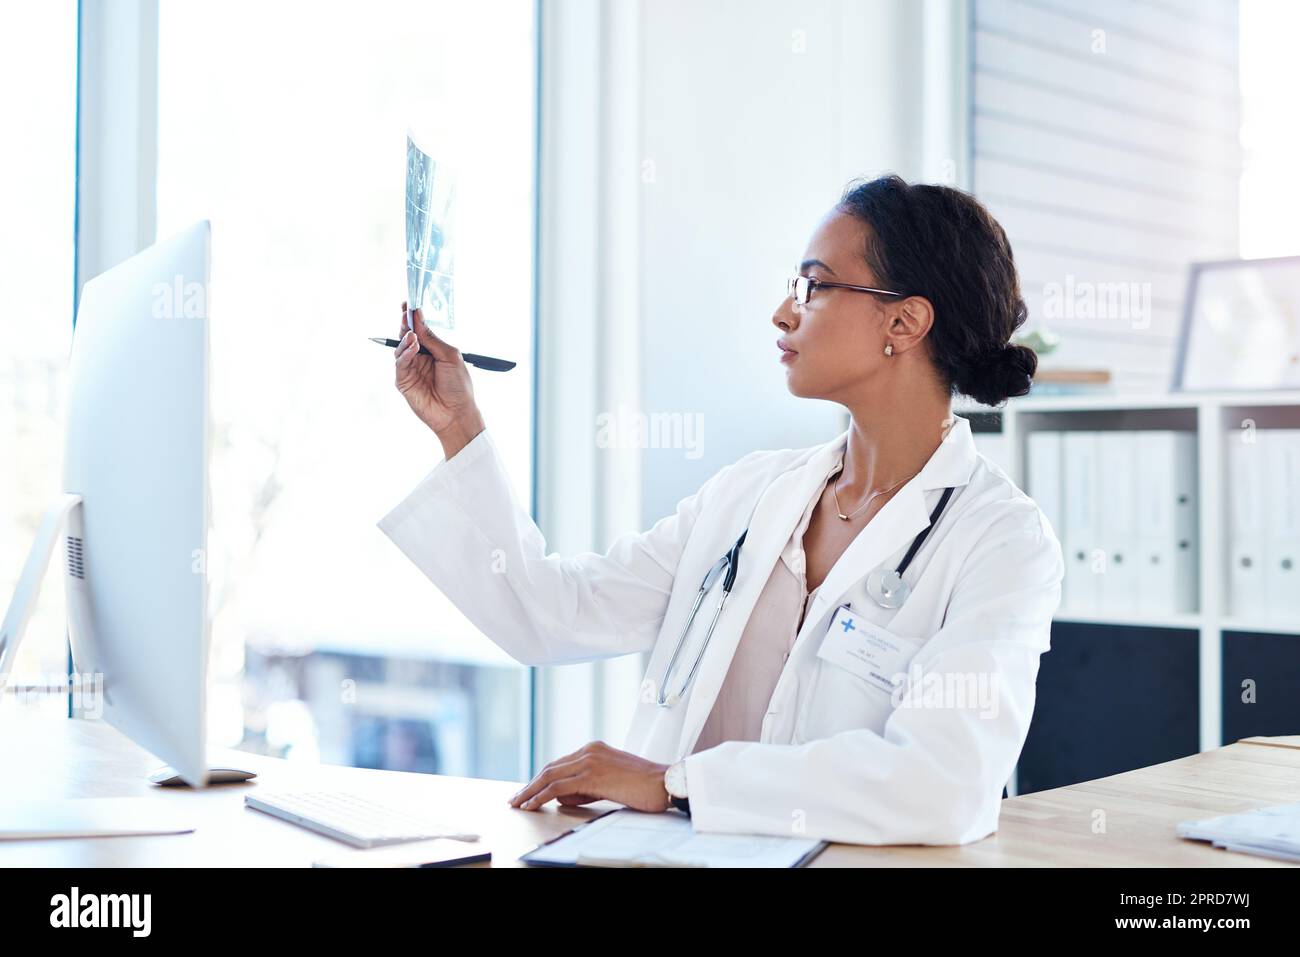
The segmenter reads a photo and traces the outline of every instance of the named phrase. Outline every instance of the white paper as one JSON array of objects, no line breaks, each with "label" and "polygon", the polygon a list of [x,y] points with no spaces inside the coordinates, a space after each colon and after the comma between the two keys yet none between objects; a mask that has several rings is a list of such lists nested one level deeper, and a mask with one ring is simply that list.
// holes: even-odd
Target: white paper
[{"label": "white paper", "polygon": [[1187,839],[1211,842],[1215,846],[1230,850],[1290,860],[1300,859],[1300,803],[1260,808],[1245,812],[1179,824],[1176,829],[1179,836]]},{"label": "white paper", "polygon": [[120,797],[116,798],[84,798],[41,800],[0,800],[0,840],[38,839],[166,834],[190,832],[196,830],[193,821],[168,803],[145,797]]}]

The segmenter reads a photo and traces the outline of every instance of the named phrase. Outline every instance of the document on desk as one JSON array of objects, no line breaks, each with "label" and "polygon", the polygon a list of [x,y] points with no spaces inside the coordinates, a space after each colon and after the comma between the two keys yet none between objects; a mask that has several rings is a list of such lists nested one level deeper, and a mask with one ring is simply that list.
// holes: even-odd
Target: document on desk
[{"label": "document on desk", "polygon": [[803,866],[827,845],[825,841],[774,836],[704,833],[694,832],[689,817],[677,812],[649,813],[620,809],[601,816],[528,852],[520,859],[528,863],[548,866],[789,868]]},{"label": "document on desk", "polygon": [[192,813],[188,814],[171,804],[146,797],[118,797],[114,798],[83,798],[40,800],[0,800],[0,842],[9,840],[132,836],[188,833],[195,830]]},{"label": "document on desk", "polygon": [[1300,803],[1285,805],[1268,807],[1196,821],[1180,823],[1177,827],[1177,834],[1183,838],[1210,842],[1215,846],[1230,850],[1300,863]]}]

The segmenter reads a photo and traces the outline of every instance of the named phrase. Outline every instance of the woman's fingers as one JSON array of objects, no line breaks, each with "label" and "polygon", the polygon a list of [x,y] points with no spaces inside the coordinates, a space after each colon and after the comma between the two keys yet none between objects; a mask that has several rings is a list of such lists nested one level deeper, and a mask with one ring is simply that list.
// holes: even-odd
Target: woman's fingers
[{"label": "woman's fingers", "polygon": [[414,333],[424,350],[439,361],[456,362],[459,358],[458,350],[437,336],[424,321],[421,310],[417,308],[413,311],[408,309],[408,303],[403,302],[401,309],[402,317],[399,338],[404,338],[409,331]]},{"label": "woman's fingers", "polygon": [[521,809],[528,810],[535,810],[543,806],[553,799],[558,799],[562,796],[581,793],[580,788],[583,783],[582,777],[577,776],[555,780],[521,805]]},{"label": "woman's fingers", "polygon": [[576,753],[558,759],[549,764],[523,788],[512,797],[509,803],[516,807],[524,805],[554,782],[561,779],[570,778],[578,771],[580,758]]},{"label": "woman's fingers", "polygon": [[408,332],[412,330],[412,325],[407,302],[404,301],[401,305],[401,323],[399,337],[400,338]]},{"label": "woman's fingers", "polygon": [[567,794],[561,796],[557,799],[559,804],[566,807],[579,807],[601,799],[595,795],[583,794]]},{"label": "woman's fingers", "polygon": [[407,359],[411,355],[418,354],[418,341],[412,333],[408,331],[403,334],[396,351],[396,359],[400,362]]},{"label": "woman's fingers", "polygon": [[419,382],[426,382],[427,369],[422,370],[418,359],[421,354],[419,343],[414,334],[408,331],[399,344],[395,361],[399,379],[399,389],[403,382],[413,385]]},{"label": "woman's fingers", "polygon": [[426,350],[430,352],[436,360],[441,361],[455,362],[460,358],[457,350],[434,334],[432,330],[424,321],[421,310],[416,308],[410,319],[413,330]]}]

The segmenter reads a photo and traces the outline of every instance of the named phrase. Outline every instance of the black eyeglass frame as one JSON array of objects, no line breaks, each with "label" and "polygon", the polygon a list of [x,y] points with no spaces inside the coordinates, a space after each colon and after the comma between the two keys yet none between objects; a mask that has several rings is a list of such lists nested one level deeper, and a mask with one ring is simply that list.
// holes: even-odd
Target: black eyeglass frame
[{"label": "black eyeglass frame", "polygon": [[875,294],[902,297],[902,293],[895,291],[844,283],[833,282],[800,275],[787,279],[787,295],[792,298],[797,305],[805,305],[810,301],[817,288],[836,288]]}]

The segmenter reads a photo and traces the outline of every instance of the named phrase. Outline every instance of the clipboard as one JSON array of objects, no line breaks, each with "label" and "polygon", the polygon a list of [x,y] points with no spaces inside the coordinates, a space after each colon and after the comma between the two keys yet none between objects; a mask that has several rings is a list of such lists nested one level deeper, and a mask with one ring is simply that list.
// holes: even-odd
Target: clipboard
[{"label": "clipboard", "polygon": [[650,813],[621,808],[605,812],[543,843],[520,857],[521,862],[534,866],[565,867],[727,867],[803,868],[828,845],[827,841],[809,838],[695,832],[689,816],[677,811]]},{"label": "clipboard", "polygon": [[610,814],[615,813],[618,809],[610,809],[548,839],[519,857],[519,860],[532,866],[551,867],[572,867],[581,866],[576,863],[568,864],[549,859],[542,853],[546,849],[569,837],[582,828]]}]

